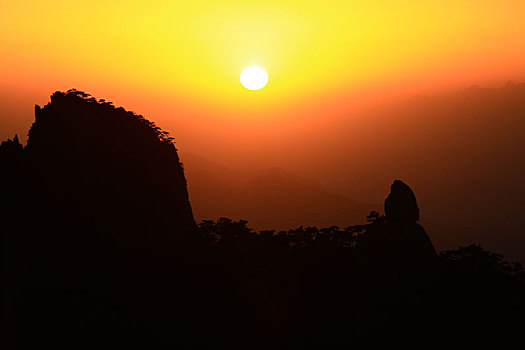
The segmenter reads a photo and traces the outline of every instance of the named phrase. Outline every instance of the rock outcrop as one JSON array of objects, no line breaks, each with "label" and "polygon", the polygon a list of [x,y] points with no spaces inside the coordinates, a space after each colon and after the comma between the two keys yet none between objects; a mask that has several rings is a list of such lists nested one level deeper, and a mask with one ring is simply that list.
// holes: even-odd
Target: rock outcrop
[{"label": "rock outcrop", "polygon": [[390,222],[406,222],[406,223],[419,221],[419,210],[415,196],[410,187],[400,180],[395,180],[391,186],[391,191],[388,197],[386,198],[384,207],[386,216]]},{"label": "rock outcrop", "polygon": [[[17,325],[10,333],[27,348],[35,338],[44,343],[60,340],[67,345],[79,338],[92,343],[89,347],[111,340],[117,343],[119,339],[126,339],[139,324],[137,320],[151,320],[150,310],[164,310],[171,315],[184,313],[182,300],[186,300],[182,286],[188,284],[184,267],[191,256],[188,248],[197,238],[182,165],[171,137],[145,118],[75,90],[53,93],[50,103],[43,107],[35,106],[35,121],[30,129],[27,145],[23,148],[17,138],[1,143],[0,157],[3,203],[7,208],[2,211],[2,260],[6,265],[6,291],[12,307],[7,317],[8,324]],[[148,323],[147,329],[160,329],[164,320],[158,316]],[[24,343],[26,331],[34,336]],[[188,323],[189,310],[183,323]]]},{"label": "rock outcrop", "polygon": [[171,137],[146,119],[102,100],[98,101],[79,91],[71,90],[66,93],[56,92],[51,97],[51,102],[42,108],[35,106],[35,121],[30,130],[27,145],[24,150],[24,163],[32,202],[45,212],[45,220],[65,229],[68,224],[82,223],[82,227],[68,227],[69,232],[88,227],[91,232],[125,235],[138,235],[137,239],[147,240],[162,236],[167,237],[179,235],[193,228],[194,222],[182,166]]},{"label": "rock outcrop", "polygon": [[364,259],[374,266],[403,273],[412,270],[424,269],[436,262],[437,255],[430,239],[422,226],[417,223],[419,219],[419,210],[415,196],[410,187],[400,180],[395,180],[391,187],[391,192],[385,201],[385,216],[376,222],[368,225],[366,231],[359,240],[357,247]]}]

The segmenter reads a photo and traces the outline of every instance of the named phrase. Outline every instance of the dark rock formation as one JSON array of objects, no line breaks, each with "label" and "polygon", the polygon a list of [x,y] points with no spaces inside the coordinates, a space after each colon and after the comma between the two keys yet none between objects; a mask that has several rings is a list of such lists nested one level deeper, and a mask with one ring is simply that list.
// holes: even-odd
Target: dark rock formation
[{"label": "dark rock formation", "polygon": [[2,196],[3,206],[5,210],[12,208],[16,201],[15,194],[22,168],[22,161],[23,147],[20,143],[16,134],[13,140],[9,139],[0,143],[0,182],[2,185]]},{"label": "dark rock formation", "polygon": [[416,223],[419,219],[419,210],[415,196],[409,186],[399,180],[395,180],[391,187],[391,192],[385,201],[385,208],[386,216],[367,226],[365,233],[360,237],[357,247],[363,257],[371,264],[375,266],[404,273],[410,270],[424,269],[435,263],[437,255],[430,239],[422,226]]},{"label": "dark rock formation", "polygon": [[34,188],[46,203],[55,207],[55,215],[60,222],[66,217],[74,218],[76,222],[82,222],[95,229],[123,233],[141,231],[145,239],[149,235],[176,235],[178,231],[191,229],[194,224],[182,166],[171,138],[152,123],[140,116],[105,102],[101,103],[78,91],[72,90],[67,93],[56,92],[51,97],[51,102],[43,108],[35,107],[35,122],[31,127],[25,153],[31,177],[35,179]]},{"label": "dark rock formation", "polygon": [[[182,306],[169,303],[182,300],[182,288],[167,288],[165,280],[176,278],[182,284],[181,276],[185,273],[181,266],[188,263],[187,247],[196,239],[195,225],[189,200],[183,168],[171,137],[145,118],[75,90],[53,93],[50,103],[43,107],[35,106],[35,121],[30,130],[26,147],[22,147],[17,138],[4,142],[0,147],[1,184],[3,188],[2,233],[2,246],[7,246],[5,258],[8,274],[6,278],[12,309],[7,318],[9,323],[17,326],[13,338],[25,341],[24,333],[30,333],[45,343],[47,339],[63,339],[65,344],[75,337],[85,338],[90,330],[97,329],[91,340],[118,339],[120,331],[129,332],[136,326],[135,318],[145,319],[152,308],[176,309],[182,312]],[[161,327],[156,323],[151,329]],[[22,342],[19,346],[31,346]]]},{"label": "dark rock formation", "polygon": [[391,222],[412,222],[419,221],[419,210],[415,196],[410,187],[400,180],[395,180],[391,186],[391,191],[385,202],[385,212],[387,219]]},{"label": "dark rock formation", "polygon": [[[3,157],[8,156],[12,154],[20,152],[23,150],[23,146],[20,143],[17,135],[12,139],[14,140],[9,139],[5,141],[2,142],[0,146],[1,151],[0,155]],[[1,160],[5,161],[4,158]]]}]

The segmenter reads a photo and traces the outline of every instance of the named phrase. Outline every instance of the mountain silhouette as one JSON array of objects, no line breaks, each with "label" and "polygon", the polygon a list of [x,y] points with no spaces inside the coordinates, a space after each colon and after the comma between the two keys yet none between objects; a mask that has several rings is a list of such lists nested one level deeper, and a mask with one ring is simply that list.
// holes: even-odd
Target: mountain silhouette
[{"label": "mountain silhouette", "polygon": [[222,217],[246,219],[256,229],[274,229],[281,230],[302,225],[323,227],[334,225],[345,226],[362,222],[367,214],[378,209],[376,205],[360,202],[328,190],[315,181],[280,168],[245,170],[234,170],[211,161],[203,157],[190,153],[184,155],[190,193],[195,216],[200,219],[212,219]]},{"label": "mountain silhouette", "polygon": [[[242,214],[242,203],[251,215],[258,213],[272,224],[258,223],[261,227],[305,221],[305,225],[286,230],[253,231],[246,221],[219,217],[194,223],[184,171],[171,137],[143,117],[76,90],[53,93],[50,104],[35,107],[35,118],[25,148],[16,136],[0,144],[0,181],[3,190],[0,244],[2,305],[0,334],[3,348],[64,348],[68,349],[119,348],[309,348],[337,348],[363,344],[367,347],[418,344],[460,345],[504,347],[522,342],[525,322],[525,275],[520,264],[508,264],[501,256],[473,244],[437,254],[419,219],[419,206],[413,190],[401,180],[395,180],[385,201],[385,216],[374,211],[365,217],[366,225],[311,227],[308,215],[326,215],[327,220],[350,221],[368,205],[331,193],[313,181],[278,168],[240,173],[202,159],[190,164],[189,173],[195,175],[190,192],[198,204],[204,194],[215,201],[207,215]],[[286,219],[294,207],[306,209],[303,215]]]},{"label": "mountain silhouette", "polygon": [[[75,216],[75,220],[85,221],[89,225],[96,228],[111,225],[113,231],[143,230],[146,236],[154,232],[159,235],[191,229],[194,224],[182,166],[171,138],[153,123],[138,115],[96,100],[79,91],[71,90],[66,93],[57,92],[51,96],[51,102],[43,108],[35,106],[35,122],[29,131],[29,137],[24,152],[31,176],[37,178],[41,197],[52,198],[57,210],[64,210],[60,215]],[[99,211],[104,215],[93,215],[93,210]],[[107,221],[89,221],[93,218]]]},{"label": "mountain silhouette", "polygon": [[[104,101],[99,101],[80,91],[70,90],[65,93],[56,91],[51,97],[51,102],[43,107],[35,106],[35,121],[29,131],[27,145],[22,148],[17,138],[3,142],[0,148],[2,182],[6,188],[4,199],[2,243],[8,247],[4,260],[9,271],[8,278],[14,305],[9,322],[17,325],[16,332],[33,332],[36,337],[55,339],[57,332],[64,332],[64,344],[83,334],[80,327],[67,324],[70,319],[89,324],[100,322],[99,332],[92,339],[102,339],[119,331],[112,323],[125,322],[126,331],[135,326],[133,315],[122,313],[122,309],[145,316],[154,305],[155,298],[163,301],[163,307],[169,310],[170,306],[160,295],[169,290],[158,285],[165,279],[152,277],[164,274],[167,268],[172,276],[190,259],[185,253],[189,244],[196,239],[195,224],[189,200],[183,168],[171,137],[147,119]],[[174,298],[182,292],[183,288],[170,291]],[[102,313],[107,319],[97,321]],[[16,337],[24,340],[21,333]]]}]

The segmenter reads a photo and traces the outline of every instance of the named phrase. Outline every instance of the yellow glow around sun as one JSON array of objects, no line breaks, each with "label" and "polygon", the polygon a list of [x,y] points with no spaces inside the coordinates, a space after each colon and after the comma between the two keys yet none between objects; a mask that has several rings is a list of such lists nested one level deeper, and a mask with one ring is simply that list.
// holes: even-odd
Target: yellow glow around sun
[{"label": "yellow glow around sun", "polygon": [[240,81],[243,86],[249,90],[259,90],[266,86],[268,82],[268,76],[266,72],[263,68],[256,66],[252,66],[245,68],[242,72],[240,76]]},{"label": "yellow glow around sun", "polygon": [[[0,91],[11,91],[13,86],[35,89],[47,98],[49,91],[74,87],[116,100],[121,96],[141,96],[144,101],[158,100],[182,111],[181,116],[191,112],[204,118],[259,119],[315,113],[313,106],[338,112],[361,101],[348,96],[366,91],[376,94],[404,93],[406,85],[427,89],[470,81],[482,85],[484,79],[522,77],[525,54],[525,33],[522,28],[525,0],[491,0],[469,1],[445,0],[322,1],[312,0],[268,0],[264,1],[182,0],[99,0],[81,1],[59,0],[30,0],[0,1]],[[246,66],[262,66],[272,76],[271,87],[252,94],[239,86],[239,74]]]}]

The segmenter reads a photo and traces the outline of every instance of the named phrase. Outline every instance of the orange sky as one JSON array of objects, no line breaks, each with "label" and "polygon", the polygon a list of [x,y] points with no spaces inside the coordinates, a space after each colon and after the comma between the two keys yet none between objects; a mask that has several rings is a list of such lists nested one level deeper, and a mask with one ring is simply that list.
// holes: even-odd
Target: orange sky
[{"label": "orange sky", "polygon": [[[49,1],[0,1],[0,139],[19,135],[23,143],[34,117],[34,104],[45,105],[54,91],[76,88],[145,116],[174,136],[183,164],[192,152],[222,166],[247,171],[277,166],[316,181],[329,190],[371,203],[382,203],[392,179],[402,178],[416,190],[424,225],[430,222],[470,227],[474,235],[428,226],[430,237],[460,244],[478,240],[513,256],[522,257],[521,218],[520,190],[522,136],[521,103],[508,96],[487,101],[446,102],[448,107],[434,113],[434,105],[403,107],[403,101],[417,94],[441,94],[477,85],[499,87],[508,81],[525,82],[525,0],[448,0],[318,1],[300,0],[230,1],[131,1],[127,0]],[[262,66],[269,74],[269,84],[260,91],[248,91],[238,82],[241,71],[250,65]],[[194,189],[191,168],[187,168],[191,201]],[[496,226],[497,235],[480,234]],[[205,194],[195,208],[206,204]],[[210,204],[222,206],[212,196]],[[485,195],[494,195],[488,202]]]},{"label": "orange sky", "polygon": [[[180,145],[198,153],[205,146],[201,140],[214,133],[241,134],[252,139],[271,130],[273,137],[298,128],[322,127],[333,118],[350,118],[352,109],[419,93],[432,93],[464,87],[474,84],[491,85],[525,78],[525,34],[522,23],[525,13],[525,2],[518,0],[503,1],[491,0],[463,1],[436,0],[418,1],[300,1],[274,0],[257,2],[239,1],[92,1],[27,1],[3,2],[0,6],[0,126],[3,139],[17,132],[24,135],[33,118],[32,111],[34,103],[45,104],[53,91],[77,88],[145,115],[173,133]],[[268,86],[257,92],[246,91],[239,83],[239,73],[248,65],[259,65],[266,69],[270,78]]]}]

